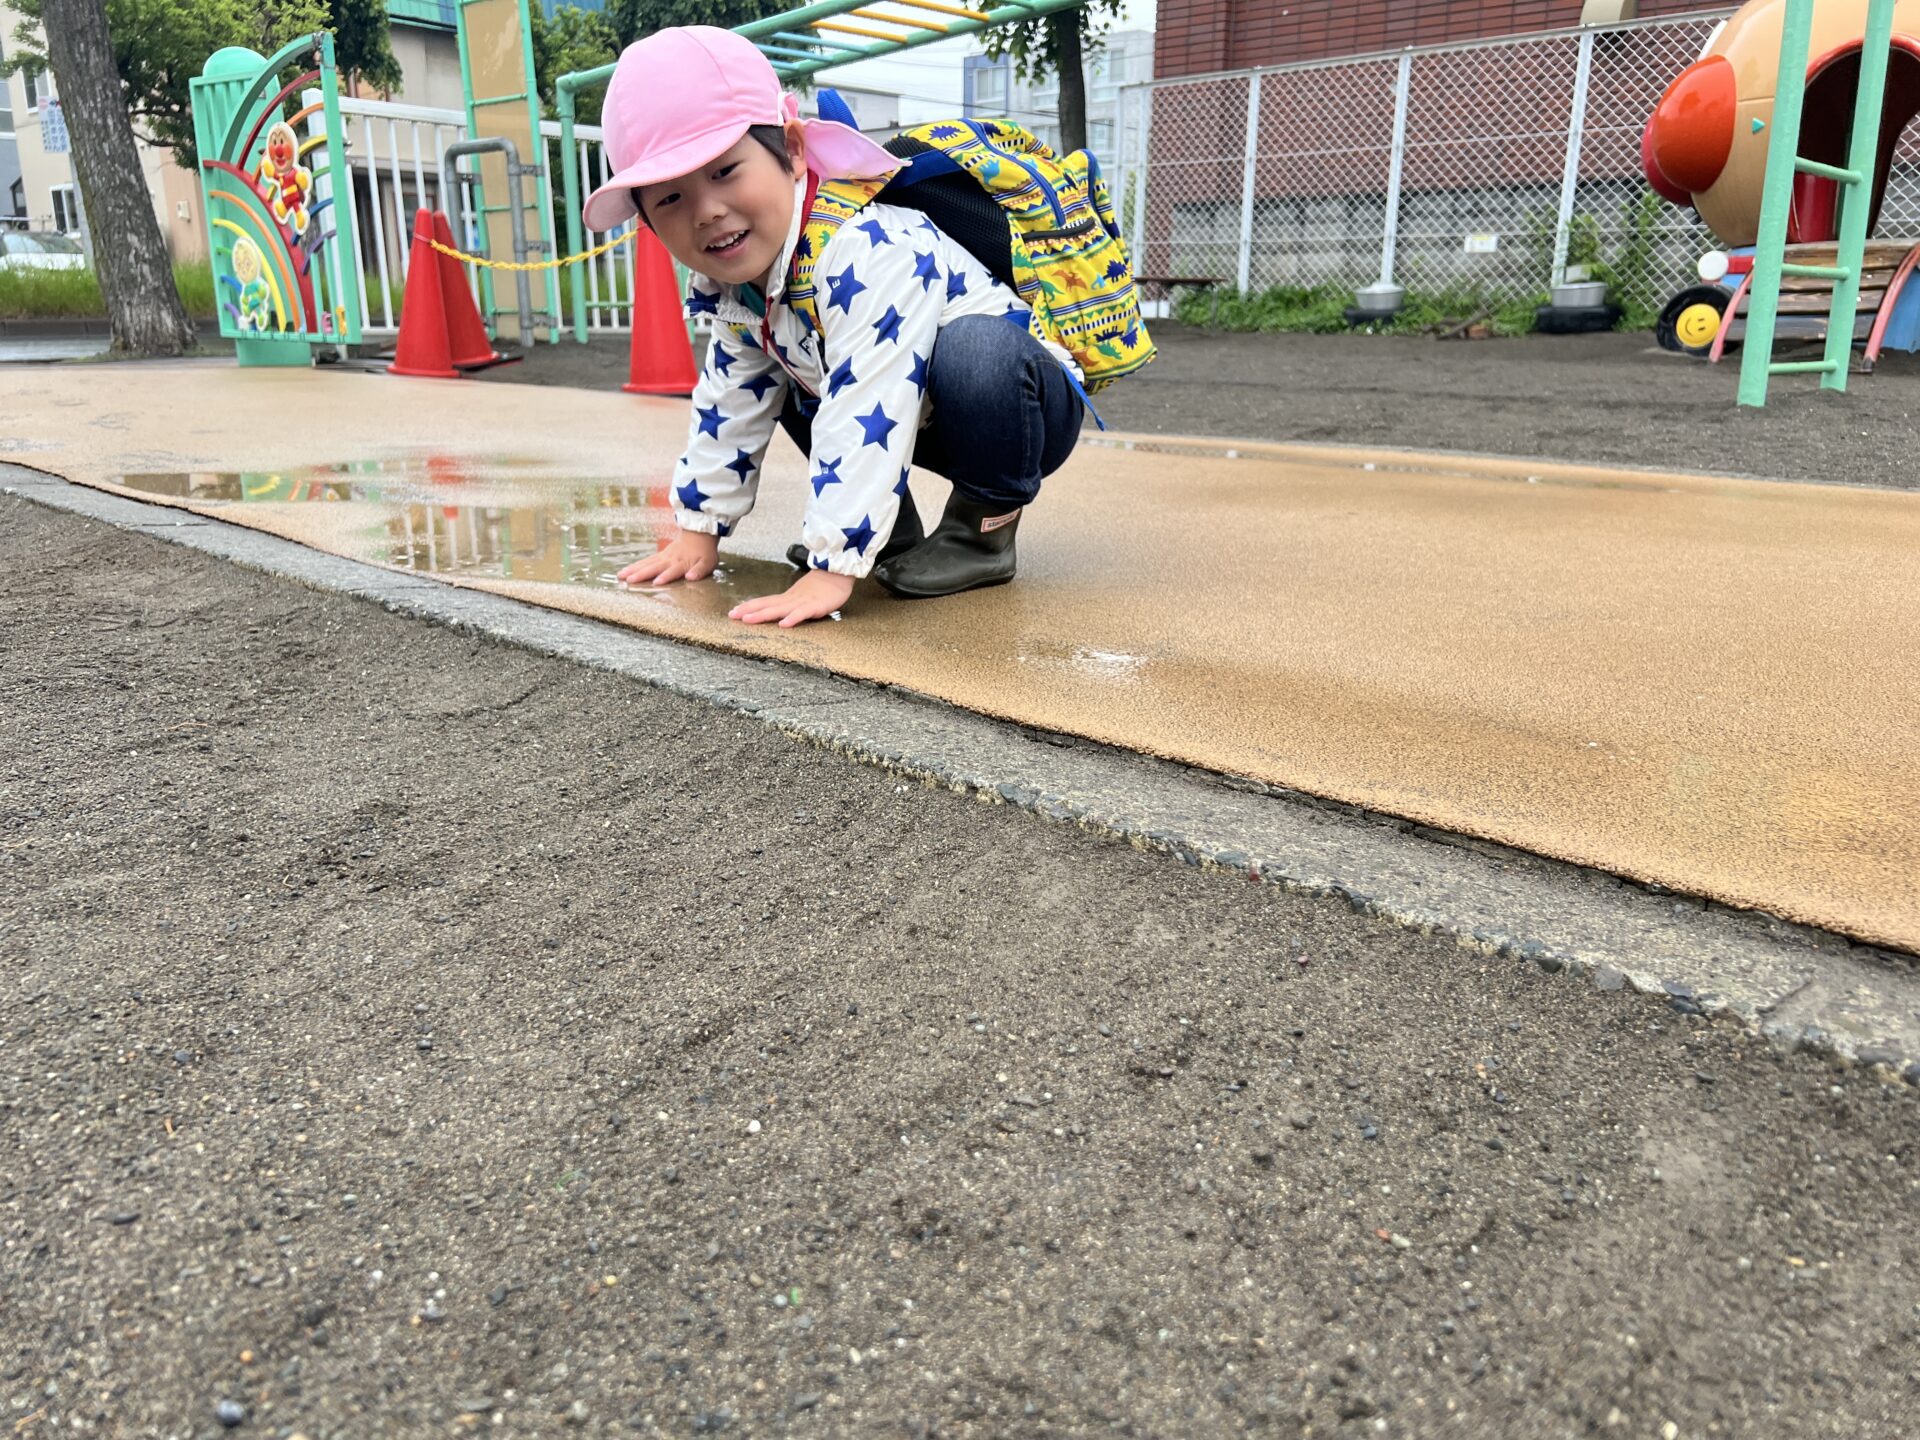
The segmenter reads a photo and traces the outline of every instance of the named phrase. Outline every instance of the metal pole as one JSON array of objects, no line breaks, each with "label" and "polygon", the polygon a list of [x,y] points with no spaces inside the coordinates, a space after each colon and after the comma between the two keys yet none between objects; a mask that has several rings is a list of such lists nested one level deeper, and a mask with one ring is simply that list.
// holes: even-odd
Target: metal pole
[{"label": "metal pole", "polygon": [[[458,161],[466,155],[499,152],[504,153],[510,197],[507,209],[515,261],[525,263],[528,253],[522,198],[523,173],[517,148],[511,139],[503,136],[461,140],[448,147],[443,157],[443,190],[448,194],[458,193],[459,176]],[[527,270],[515,269],[514,275],[518,313],[521,328],[520,341],[523,346],[533,343],[531,290]]]},{"label": "metal pole", "polygon": [[1398,214],[1401,196],[1410,90],[1412,55],[1403,52],[1398,61],[1395,91],[1395,110],[1390,145],[1390,161],[1384,219],[1380,284],[1392,286],[1396,256]]},{"label": "metal pole", "polygon": [[[348,354],[343,335],[344,309],[341,303],[340,256],[343,240],[351,241],[343,230],[344,212],[336,205],[332,216],[336,237],[325,262],[312,268],[316,301],[323,313],[315,318],[315,328],[330,335],[332,344],[342,359]],[[307,122],[308,137],[325,137],[328,132],[324,93],[320,89],[308,88],[300,93],[300,107],[314,109]],[[313,181],[312,208],[335,197],[334,179],[329,165],[329,173]],[[317,228],[322,222],[315,217],[309,222]],[[324,160],[328,155],[324,145],[320,151]],[[314,259],[322,258],[316,248]]]},{"label": "metal pole", "polygon": [[1237,274],[1237,288],[1242,295],[1249,293],[1252,234],[1255,200],[1258,140],[1260,111],[1261,76],[1256,72],[1248,77],[1249,90],[1243,163],[1243,180]]},{"label": "metal pole", "polygon": [[1574,88],[1568,123],[1566,150],[1559,202],[1552,266],[1551,284],[1556,287],[1565,284],[1571,222],[1575,203],[1595,35],[1588,29],[1580,35]]},{"label": "metal pole", "polygon": [[1153,97],[1152,87],[1147,87],[1142,94],[1142,111],[1139,146],[1139,161],[1135,174],[1134,235],[1129,260],[1136,272],[1146,265],[1147,208]]},{"label": "metal pole", "polygon": [[1812,0],[1786,0],[1773,111],[1768,131],[1768,151],[1764,174],[1760,224],[1755,246],[1737,399],[1740,406],[1765,406],[1778,310],[1778,298],[1799,135],[1812,14]]},{"label": "metal pole", "polygon": [[1859,179],[1842,186],[1837,261],[1848,273],[1834,285],[1825,351],[1830,367],[1820,378],[1821,388],[1845,391],[1852,355],[1853,343],[1880,123],[1891,37],[1893,0],[1870,0],[1862,51],[1847,168]]},{"label": "metal pole", "polygon": [[1409,106],[1412,53],[1403,50],[1398,60],[1395,88],[1395,109],[1389,151],[1389,168],[1382,223],[1382,242],[1380,276],[1374,283],[1361,287],[1355,294],[1355,310],[1387,320],[1401,309],[1405,296],[1405,290],[1393,280]]},{"label": "metal pole", "polygon": [[[561,130],[561,161],[564,173],[564,196],[569,255],[579,254],[584,248],[579,172],[579,148],[575,142],[576,86],[585,82],[580,75],[566,75],[556,83],[556,104]],[[574,339],[583,344],[587,342],[585,278],[579,265],[570,266],[569,284],[572,301]]]}]

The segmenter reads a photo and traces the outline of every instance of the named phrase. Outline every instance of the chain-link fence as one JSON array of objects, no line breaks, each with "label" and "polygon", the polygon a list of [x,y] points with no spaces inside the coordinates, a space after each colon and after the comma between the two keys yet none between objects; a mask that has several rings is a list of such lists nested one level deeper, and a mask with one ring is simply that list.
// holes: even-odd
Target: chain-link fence
[{"label": "chain-link fence", "polygon": [[[1727,10],[1671,18],[1254,71],[1157,81],[1123,91],[1117,184],[1137,272],[1151,276],[1211,277],[1249,292],[1276,286],[1357,288],[1387,276],[1414,292],[1498,301],[1541,297],[1570,264],[1604,265],[1619,301],[1644,315],[1687,282],[1710,237],[1691,211],[1659,200],[1645,185],[1638,154],[1642,128],[1664,88],[1703,48]],[[1882,229],[1920,218],[1920,143],[1907,135],[1898,154]]]}]

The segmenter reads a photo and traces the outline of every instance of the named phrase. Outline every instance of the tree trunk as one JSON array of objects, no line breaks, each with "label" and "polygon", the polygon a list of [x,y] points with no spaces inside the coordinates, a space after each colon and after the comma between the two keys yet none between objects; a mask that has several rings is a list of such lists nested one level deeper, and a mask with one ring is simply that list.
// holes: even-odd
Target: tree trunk
[{"label": "tree trunk", "polygon": [[1083,13],[1079,8],[1054,12],[1047,20],[1053,31],[1054,49],[1058,59],[1058,110],[1062,154],[1083,149],[1086,145],[1086,96],[1082,36]]},{"label": "tree trunk", "polygon": [[173,282],[170,260],[144,179],[134,140],[124,89],[115,64],[103,0],[44,0],[43,20],[52,67],[71,140],[73,168],[94,245],[97,270],[116,351],[138,356],[177,355],[195,348],[196,337]]}]

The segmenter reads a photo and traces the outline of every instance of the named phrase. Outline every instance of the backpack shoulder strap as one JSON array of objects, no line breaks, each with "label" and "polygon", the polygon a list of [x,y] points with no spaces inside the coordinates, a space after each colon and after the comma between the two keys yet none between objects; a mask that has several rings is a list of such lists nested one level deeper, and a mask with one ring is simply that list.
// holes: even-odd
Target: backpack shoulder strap
[{"label": "backpack shoulder strap", "polygon": [[811,333],[819,334],[820,326],[814,270],[828,245],[841,226],[860,212],[886,185],[890,176],[871,179],[847,179],[820,181],[810,177],[805,216],[790,266],[785,301],[801,318]]}]

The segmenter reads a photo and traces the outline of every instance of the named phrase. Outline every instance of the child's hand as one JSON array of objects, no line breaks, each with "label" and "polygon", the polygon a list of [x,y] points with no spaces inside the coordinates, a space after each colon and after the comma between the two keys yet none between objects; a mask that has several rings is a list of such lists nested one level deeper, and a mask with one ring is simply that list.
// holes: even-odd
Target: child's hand
[{"label": "child's hand", "polygon": [[729,613],[729,617],[750,625],[776,620],[781,628],[790,628],[806,621],[827,617],[842,608],[852,593],[854,586],[853,578],[819,570],[811,570],[780,595],[756,598],[735,606]]},{"label": "child's hand", "polygon": [[649,584],[664,585],[678,580],[697,581],[711,574],[716,567],[718,554],[718,536],[676,529],[675,537],[651,556],[630,565],[618,572],[617,579],[624,584]]}]

